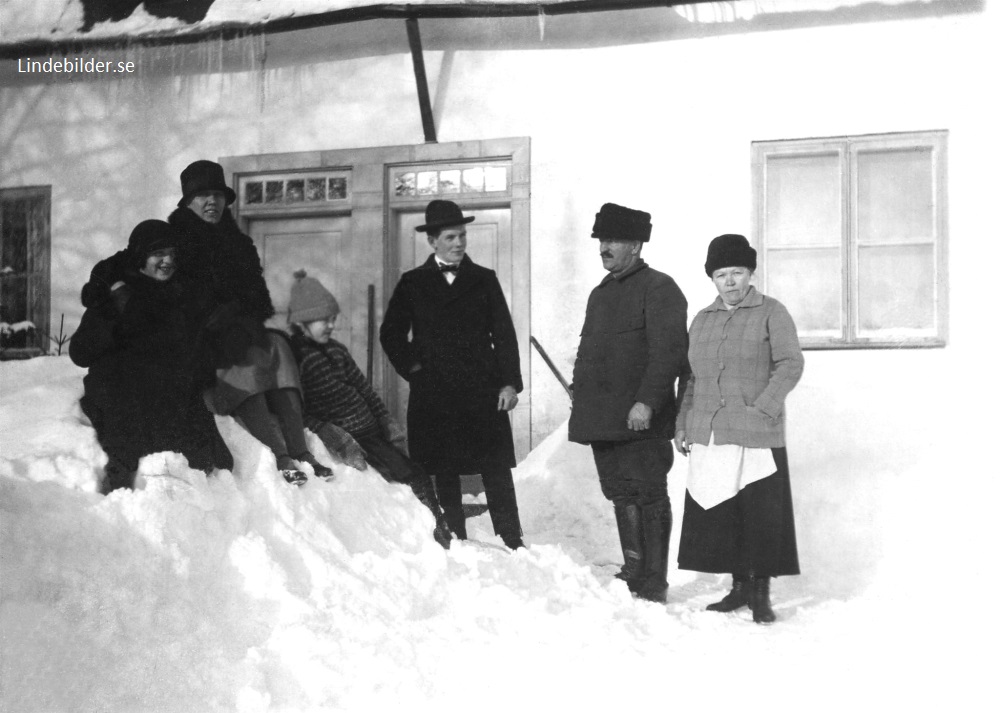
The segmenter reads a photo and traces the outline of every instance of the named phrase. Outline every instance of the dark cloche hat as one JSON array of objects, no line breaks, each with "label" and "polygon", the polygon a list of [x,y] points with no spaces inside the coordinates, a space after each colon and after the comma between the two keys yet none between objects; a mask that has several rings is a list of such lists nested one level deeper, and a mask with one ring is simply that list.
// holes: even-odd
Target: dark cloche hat
[{"label": "dark cloche hat", "polygon": [[470,223],[475,220],[475,216],[465,217],[457,204],[447,200],[433,200],[426,206],[425,217],[425,225],[416,226],[415,230],[419,232],[426,232],[433,229],[451,227]]},{"label": "dark cloche hat", "polygon": [[150,254],[158,250],[174,247],[178,245],[176,230],[169,224],[163,221],[151,219],[140,222],[132,231],[129,238],[127,252],[130,262],[141,267]]},{"label": "dark cloche hat", "polygon": [[707,274],[710,278],[717,269],[728,267],[746,267],[752,271],[757,269],[757,251],[751,247],[746,237],[738,234],[723,234],[713,239],[709,245],[705,267]]},{"label": "dark cloche hat", "polygon": [[628,208],[611,203],[605,203],[596,215],[591,237],[605,240],[649,242],[651,233],[651,215],[645,212]]},{"label": "dark cloche hat", "polygon": [[226,184],[224,170],[220,164],[206,160],[198,160],[188,165],[181,173],[180,178],[183,197],[178,203],[179,208],[186,206],[194,195],[202,191],[211,190],[216,190],[224,192],[227,206],[231,204],[236,200],[236,193]]}]

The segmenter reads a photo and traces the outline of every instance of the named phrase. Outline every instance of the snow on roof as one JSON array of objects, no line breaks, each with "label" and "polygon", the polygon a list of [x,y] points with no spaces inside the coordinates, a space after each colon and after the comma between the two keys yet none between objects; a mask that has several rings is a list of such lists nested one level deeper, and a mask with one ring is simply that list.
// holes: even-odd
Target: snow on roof
[{"label": "snow on roof", "polygon": [[641,7],[659,4],[673,6],[678,15],[691,22],[706,23],[753,19],[757,15],[826,11],[862,5],[925,4],[936,0],[756,0],[678,3],[666,0],[490,0],[392,0],[381,2],[374,0],[198,0],[186,3],[169,0],[139,2],[128,17],[113,17],[107,3],[94,0],[7,0],[0,5],[0,46],[34,43],[53,44],[146,38],[167,38],[202,34],[231,29],[247,29],[319,15],[342,13],[343,20],[402,13],[419,6],[418,13],[443,15],[451,12],[513,14],[522,6],[527,13],[534,7],[538,13]]}]

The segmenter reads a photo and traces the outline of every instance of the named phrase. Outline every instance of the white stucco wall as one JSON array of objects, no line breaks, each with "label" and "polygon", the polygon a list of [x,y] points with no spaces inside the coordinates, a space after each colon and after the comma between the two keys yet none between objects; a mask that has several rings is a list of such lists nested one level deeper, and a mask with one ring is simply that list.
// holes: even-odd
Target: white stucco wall
[{"label": "white stucco wall", "polygon": [[[595,48],[426,52],[440,142],[528,135],[532,142],[531,266],[531,329],[569,378],[587,295],[603,274],[589,230],[596,210],[607,200],[652,212],[654,230],[643,257],[675,278],[688,296],[692,314],[715,297],[701,267],[708,239],[723,232],[751,233],[750,144],[755,140],[948,129],[950,344],[935,350],[808,352],[804,379],[789,401],[789,449],[800,515],[818,530],[836,521],[845,545],[879,549],[887,496],[918,471],[932,487],[944,487],[942,466],[955,477],[980,477],[978,443],[986,441],[988,428],[977,412],[997,389],[977,368],[992,361],[982,312],[994,299],[995,279],[982,268],[999,263],[992,211],[1000,159],[999,124],[987,78],[998,63],[996,2],[983,2],[980,11],[942,17],[730,34]],[[52,184],[53,317],[65,313],[71,327],[79,320],[78,290],[93,263],[122,245],[134,223],[151,216],[165,217],[176,201],[178,171],[195,158],[417,143],[422,135],[410,57],[404,50],[296,65],[293,36],[275,39],[276,68],[173,76],[163,65],[122,80],[27,83],[5,61],[0,83],[0,187]],[[540,439],[568,416],[569,403],[542,361],[532,354],[532,430]],[[212,63],[213,48],[179,50],[181,63]],[[374,22],[329,29],[328,53],[335,56],[338,38]],[[313,59],[319,51],[311,44],[302,52]],[[907,275],[899,274],[899,289],[907,290]]]}]

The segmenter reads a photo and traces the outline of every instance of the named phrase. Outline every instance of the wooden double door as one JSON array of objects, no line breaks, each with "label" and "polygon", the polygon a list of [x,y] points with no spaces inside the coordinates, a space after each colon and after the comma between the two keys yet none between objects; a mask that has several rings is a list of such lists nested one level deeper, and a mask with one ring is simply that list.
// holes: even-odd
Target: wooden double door
[{"label": "wooden double door", "polygon": [[[238,196],[234,209],[242,226],[255,241],[277,314],[268,324],[286,329],[290,291],[297,271],[304,270],[333,293],[342,309],[332,337],[346,345],[363,372],[368,370],[371,383],[400,423],[405,424],[409,385],[398,376],[382,352],[377,334],[386,305],[402,273],[423,263],[432,252],[425,235],[413,229],[424,222],[424,207],[435,198],[452,199],[477,220],[467,226],[469,257],[477,263],[495,270],[512,312],[519,343],[526,389],[511,417],[518,460],[530,451],[529,274],[527,139],[455,144],[453,152],[489,155],[488,160],[465,156],[446,157],[449,145],[437,145],[435,160],[421,160],[421,147],[393,147],[291,155],[301,168],[288,169],[291,159],[278,157],[270,168],[266,156],[221,158]],[[468,174],[473,179],[454,192],[445,179]],[[475,183],[482,165],[494,172],[493,182]]]}]

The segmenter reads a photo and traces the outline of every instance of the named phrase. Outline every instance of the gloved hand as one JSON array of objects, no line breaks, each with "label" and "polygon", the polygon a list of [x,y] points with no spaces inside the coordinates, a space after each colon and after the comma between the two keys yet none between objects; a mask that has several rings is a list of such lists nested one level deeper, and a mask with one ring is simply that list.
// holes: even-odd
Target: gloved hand
[{"label": "gloved hand", "polygon": [[363,449],[349,433],[332,423],[325,423],[319,430],[317,434],[329,451],[354,469],[363,470],[367,467],[366,455]]},{"label": "gloved hand", "polygon": [[381,419],[379,423],[383,437],[388,441],[396,448],[402,452],[407,453],[407,435],[405,430],[390,416],[386,416]]}]

